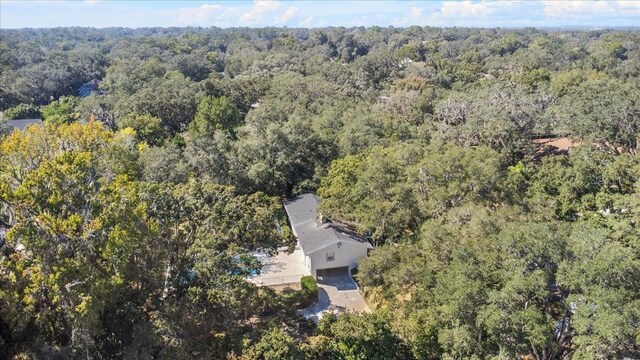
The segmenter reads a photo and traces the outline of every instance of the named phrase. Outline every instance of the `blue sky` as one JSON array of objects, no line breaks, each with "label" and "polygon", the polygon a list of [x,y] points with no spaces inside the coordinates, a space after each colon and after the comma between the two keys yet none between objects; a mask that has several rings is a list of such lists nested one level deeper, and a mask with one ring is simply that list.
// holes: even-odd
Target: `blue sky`
[{"label": "blue sky", "polygon": [[286,26],[293,27],[356,26],[440,26],[515,27],[534,26],[542,27],[576,25],[604,27],[640,25],[640,1],[520,1],[516,0],[442,1],[152,1],[81,0],[66,1],[0,0],[0,28],[80,26],[105,27],[195,26],[240,27]]}]

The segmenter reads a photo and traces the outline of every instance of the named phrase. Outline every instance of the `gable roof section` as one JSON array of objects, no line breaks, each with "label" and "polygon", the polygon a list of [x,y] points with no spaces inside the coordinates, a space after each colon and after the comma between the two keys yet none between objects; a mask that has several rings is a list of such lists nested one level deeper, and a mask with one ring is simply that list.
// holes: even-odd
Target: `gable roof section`
[{"label": "gable roof section", "polygon": [[39,125],[42,124],[42,120],[38,119],[18,119],[14,120],[8,120],[7,123],[15,128],[16,128],[21,131],[22,131],[27,127],[30,125],[37,124]]},{"label": "gable roof section", "polygon": [[367,241],[348,229],[343,225],[336,223],[331,223],[319,224],[317,220],[317,209],[319,201],[316,195],[308,193],[286,200],[284,204],[293,231],[299,242],[304,254],[307,255],[337,243],[342,242],[372,248],[371,244]]}]

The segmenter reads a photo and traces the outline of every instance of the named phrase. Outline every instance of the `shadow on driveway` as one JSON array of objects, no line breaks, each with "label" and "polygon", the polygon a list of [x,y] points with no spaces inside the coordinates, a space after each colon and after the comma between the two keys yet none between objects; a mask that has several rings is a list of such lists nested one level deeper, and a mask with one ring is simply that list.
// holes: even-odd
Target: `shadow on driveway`
[{"label": "shadow on driveway", "polygon": [[357,286],[354,280],[349,276],[325,276],[323,277],[319,277],[317,281],[319,285],[320,284],[334,287],[338,290],[358,290]]},{"label": "shadow on driveway", "polygon": [[318,279],[318,289],[319,297],[318,302],[305,309],[301,310],[301,314],[306,318],[317,322],[321,318],[323,313],[328,312],[338,313],[350,311],[353,312],[370,312],[370,309],[362,297],[354,280],[347,274],[342,276],[327,276]]}]

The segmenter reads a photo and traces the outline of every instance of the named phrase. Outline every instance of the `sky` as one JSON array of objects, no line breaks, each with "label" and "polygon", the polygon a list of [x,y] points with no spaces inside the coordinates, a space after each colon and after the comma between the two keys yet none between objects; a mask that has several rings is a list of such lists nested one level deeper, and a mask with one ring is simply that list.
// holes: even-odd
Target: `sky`
[{"label": "sky", "polygon": [[440,1],[214,1],[172,1],[76,0],[70,1],[0,0],[0,28],[43,28],[68,26],[111,27],[166,27],[170,26],[229,27],[246,27],[285,26],[289,27],[362,26],[404,27],[415,25],[423,26],[468,27],[548,27],[571,26],[608,27],[640,26],[640,1],[592,1],[524,1],[516,0]]}]

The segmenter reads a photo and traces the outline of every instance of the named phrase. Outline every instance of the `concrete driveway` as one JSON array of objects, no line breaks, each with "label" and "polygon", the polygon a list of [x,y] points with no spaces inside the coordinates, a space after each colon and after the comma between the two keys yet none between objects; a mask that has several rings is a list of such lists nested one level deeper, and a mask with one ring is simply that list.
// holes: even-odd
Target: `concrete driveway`
[{"label": "concrete driveway", "polygon": [[327,277],[318,280],[319,294],[319,301],[315,304],[301,311],[304,317],[317,321],[321,318],[323,313],[328,312],[340,313],[341,312],[365,312],[370,313],[371,311],[361,295],[354,280],[348,275],[340,275]]}]

